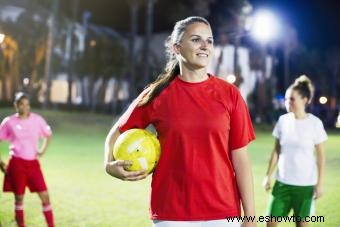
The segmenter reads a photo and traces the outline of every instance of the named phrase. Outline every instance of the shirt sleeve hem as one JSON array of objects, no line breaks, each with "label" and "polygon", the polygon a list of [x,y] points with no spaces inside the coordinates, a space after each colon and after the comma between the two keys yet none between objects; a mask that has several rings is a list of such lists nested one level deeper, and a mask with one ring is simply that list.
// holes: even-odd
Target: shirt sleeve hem
[{"label": "shirt sleeve hem", "polygon": [[257,138],[254,136],[249,138],[246,140],[246,141],[240,144],[235,145],[235,146],[230,148],[231,150],[231,151],[239,149],[246,146],[251,142],[255,140]]}]

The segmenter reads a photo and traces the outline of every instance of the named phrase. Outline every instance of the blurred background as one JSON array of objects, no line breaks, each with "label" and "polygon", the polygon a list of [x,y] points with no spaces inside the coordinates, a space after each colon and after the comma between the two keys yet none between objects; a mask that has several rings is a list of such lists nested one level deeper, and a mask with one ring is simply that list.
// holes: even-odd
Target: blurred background
[{"label": "blurred background", "polygon": [[[324,222],[311,223],[311,227],[340,226],[340,196],[339,192],[340,172],[339,134],[340,122],[340,1],[333,0],[148,0],[0,0],[0,121],[13,112],[13,96],[16,91],[23,90],[29,94],[34,111],[43,115],[52,128],[54,135],[46,156],[41,161],[50,193],[57,226],[77,227],[100,226],[131,227],[152,226],[148,216],[148,205],[151,177],[139,182],[123,182],[107,175],[103,168],[103,144],[108,131],[128,105],[145,86],[156,78],[165,66],[164,41],[170,34],[175,22],[193,15],[203,16],[209,20],[213,29],[215,44],[215,52],[208,71],[238,86],[249,107],[256,131],[256,141],[250,144],[249,151],[254,175],[256,215],[265,215],[269,194],[264,191],[262,182],[274,142],[271,131],[280,114],[284,113],[284,91],[299,76],[304,74],[311,78],[316,88],[315,96],[309,111],[321,118],[330,137],[326,144],[327,156],[324,197],[317,201],[316,214],[324,218]],[[38,197],[28,193],[25,197],[25,216],[28,226],[45,226]],[[7,227],[16,226],[13,213],[13,195],[0,192],[0,225]],[[0,154],[5,163],[9,160],[8,143],[0,143]],[[291,223],[282,223],[282,227],[295,226]],[[4,175],[0,174],[0,183]]]},{"label": "blurred background", "polygon": [[228,1],[218,0],[95,0],[0,0],[0,92],[1,104],[11,105],[13,94],[18,90],[23,90],[29,93],[34,104],[46,107],[87,110],[116,114],[121,113],[135,96],[163,70],[165,62],[164,41],[171,31],[175,22],[188,16],[195,15],[206,17],[211,23],[215,39],[215,56],[209,68],[210,73],[217,75],[239,87],[243,96],[247,100],[252,116],[256,123],[266,122],[273,123],[284,110],[283,101],[285,89],[301,74],[305,74],[312,79],[316,87],[316,92],[311,111],[322,119],[327,127],[340,127],[337,119],[339,115],[340,79],[339,75],[340,57],[339,42],[340,38],[339,19],[340,2],[336,1],[306,1],[232,0]]}]

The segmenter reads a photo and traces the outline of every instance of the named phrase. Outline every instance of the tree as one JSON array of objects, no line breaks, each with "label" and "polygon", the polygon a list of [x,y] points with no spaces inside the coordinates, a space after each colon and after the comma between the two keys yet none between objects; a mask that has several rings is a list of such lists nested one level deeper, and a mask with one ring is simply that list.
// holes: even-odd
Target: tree
[{"label": "tree", "polygon": [[146,28],[144,42],[144,49],[143,53],[144,59],[144,73],[143,80],[142,80],[145,87],[145,84],[149,83],[150,75],[150,45],[152,32],[153,26],[153,15],[155,0],[148,0],[147,2],[146,13],[147,17],[146,18]]},{"label": "tree", "polygon": [[135,96],[136,91],[132,85],[134,85],[136,80],[135,79],[135,41],[137,33],[138,27],[137,19],[138,17],[138,10],[141,4],[139,0],[130,0],[126,1],[128,2],[130,12],[130,24],[129,45],[129,51],[128,49],[129,57],[129,67],[130,69],[128,73],[129,79],[130,89],[129,93],[132,95],[130,97]]},{"label": "tree", "polygon": [[40,19],[34,19],[32,12],[27,11],[21,16],[16,24],[16,34],[20,47],[20,75],[25,78],[28,78],[30,82],[27,86],[28,91],[33,98],[31,99],[35,101],[40,83],[39,82],[42,78],[42,74],[43,66],[45,61],[46,53],[46,43],[47,27],[45,23],[45,19],[44,15],[40,15]]},{"label": "tree", "polygon": [[339,95],[340,79],[339,75],[340,73],[340,49],[332,49],[334,50],[329,50],[326,54],[327,63],[327,67],[330,75],[331,87],[331,99],[330,101],[331,109],[334,110],[337,108],[337,104],[339,101]]},{"label": "tree", "polygon": [[58,11],[59,4],[59,0],[53,0],[53,2],[50,14],[49,21],[50,22],[48,26],[49,28],[48,36],[47,41],[46,56],[45,71],[45,75],[46,89],[44,97],[44,106],[46,109],[49,105],[50,101],[51,78],[51,66],[53,50],[55,35],[56,24],[56,19]]},{"label": "tree", "polygon": [[19,74],[18,73],[18,45],[16,41],[11,37],[7,34],[1,46],[3,60],[1,62],[1,69],[2,85],[2,96],[4,100],[11,100],[14,95],[15,91],[16,89],[17,91],[18,78]]},{"label": "tree", "polygon": [[70,56],[68,68],[68,97],[67,101],[69,106],[73,105],[72,104],[72,92],[73,74],[73,68],[74,54],[73,50],[74,48],[73,43],[73,39],[74,37],[73,32],[75,28],[76,18],[77,20],[77,15],[79,0],[73,0],[73,10],[72,21],[70,24],[68,35],[70,35],[70,52],[69,54]]},{"label": "tree", "polygon": [[[29,84],[22,87],[28,91],[33,101],[37,101],[37,94],[41,87],[43,79],[46,81],[47,75],[55,73],[60,71],[61,63],[61,57],[57,54],[53,52],[55,45],[50,44],[51,39],[48,39],[48,34],[52,35],[48,25],[50,13],[48,9],[53,6],[56,11],[58,1],[50,0],[33,0],[21,5],[25,9],[18,18],[16,22],[7,21],[2,24],[4,31],[12,36],[17,41],[19,50],[18,55],[19,67],[18,65],[20,78],[17,83],[18,88],[23,86],[21,82],[23,78],[29,79]],[[59,27],[58,32],[54,32],[54,41],[59,45],[58,41],[63,37],[63,26],[68,19],[64,17],[60,17],[58,20]],[[48,76],[47,84],[50,85],[52,77]],[[55,12],[55,22],[59,14]],[[46,67],[52,65],[55,67]],[[47,74],[47,68],[50,72]],[[62,15],[64,11],[59,13]]]},{"label": "tree", "polygon": [[[74,71],[83,82],[83,100],[85,105],[91,106],[94,111],[97,106],[97,101],[102,103],[104,98],[104,93],[107,81],[115,76],[118,80],[124,76],[128,68],[127,65],[127,58],[126,51],[122,44],[122,40],[118,37],[113,37],[112,34],[106,32],[106,27],[99,26],[91,25],[87,35],[87,38],[85,44],[85,51],[75,58]],[[98,92],[98,95],[93,89],[93,83],[100,78],[103,82],[101,88]],[[89,100],[88,96],[92,96],[94,98]],[[88,81],[90,81],[91,86],[88,86]],[[90,29],[94,26],[97,28],[95,29]]]},{"label": "tree", "polygon": [[231,40],[235,38],[235,36],[239,36],[240,29],[241,25],[241,19],[242,11],[243,7],[249,4],[247,0],[230,0],[232,1],[214,0],[216,1],[211,1],[210,8],[208,19],[212,25],[213,30],[217,33],[223,32],[227,34]]}]

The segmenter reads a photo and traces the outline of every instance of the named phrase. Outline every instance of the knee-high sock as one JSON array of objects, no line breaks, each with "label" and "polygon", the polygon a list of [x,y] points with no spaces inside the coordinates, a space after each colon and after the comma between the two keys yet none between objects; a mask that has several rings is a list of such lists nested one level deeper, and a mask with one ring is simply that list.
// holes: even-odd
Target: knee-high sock
[{"label": "knee-high sock", "polygon": [[24,215],[23,202],[15,202],[15,219],[17,223],[18,227],[25,227],[24,220]]},{"label": "knee-high sock", "polygon": [[43,209],[43,213],[45,217],[45,219],[48,225],[48,227],[54,227],[54,221],[52,209],[50,203],[43,203],[42,205]]}]

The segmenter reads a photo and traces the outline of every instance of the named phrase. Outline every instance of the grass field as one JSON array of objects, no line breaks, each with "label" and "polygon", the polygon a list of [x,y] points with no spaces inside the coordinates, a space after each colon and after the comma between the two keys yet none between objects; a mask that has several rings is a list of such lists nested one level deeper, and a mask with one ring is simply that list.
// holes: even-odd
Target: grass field
[{"label": "grass field", "polygon": [[[48,120],[54,131],[53,139],[46,155],[41,159],[41,163],[49,189],[57,226],[64,227],[78,226],[83,227],[101,226],[128,227],[143,227],[151,226],[151,222],[148,218],[148,207],[150,184],[150,176],[145,180],[137,182],[125,182],[111,178],[103,170],[103,145],[105,136],[114,121],[112,117],[88,113],[49,112],[40,113]],[[329,134],[329,140],[326,145],[327,151],[327,169],[325,181],[325,194],[317,203],[316,214],[324,216],[325,223],[313,223],[309,226],[321,227],[328,226],[340,226],[340,195],[338,191],[340,187],[340,134],[334,132]],[[261,187],[261,182],[263,178],[273,143],[269,130],[257,127],[257,140],[250,145],[249,151],[253,166],[255,189],[255,195],[257,215],[264,215],[268,196]],[[34,227],[45,226],[40,203],[36,194],[26,193],[24,204],[25,208],[25,218],[28,227]],[[12,194],[0,192],[0,219],[3,226],[8,227],[15,226],[13,215],[13,198]],[[8,161],[8,151],[6,143],[0,143],[1,156]],[[0,119],[10,113],[10,109],[0,109]],[[295,226],[291,223],[285,223],[279,226]],[[0,173],[0,181],[3,182],[3,175]],[[262,222],[257,226],[265,226]]]}]

